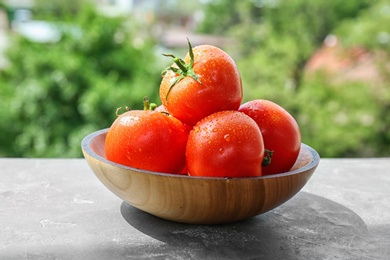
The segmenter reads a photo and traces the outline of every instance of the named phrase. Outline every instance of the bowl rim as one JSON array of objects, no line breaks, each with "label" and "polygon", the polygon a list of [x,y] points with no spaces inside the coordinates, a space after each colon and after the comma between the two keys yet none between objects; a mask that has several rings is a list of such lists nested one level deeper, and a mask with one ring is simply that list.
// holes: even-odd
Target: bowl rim
[{"label": "bowl rim", "polygon": [[254,179],[260,179],[279,178],[287,176],[296,174],[310,170],[317,167],[320,161],[320,157],[317,151],[305,143],[301,143],[301,150],[304,149],[309,153],[311,157],[311,161],[307,164],[300,168],[291,171],[275,174],[253,177],[227,177],[223,178],[219,177],[197,176],[191,176],[182,174],[178,174],[159,172],[155,172],[151,171],[128,166],[117,163],[110,161],[94,152],[90,145],[91,141],[98,136],[108,133],[109,128],[104,128],[91,133],[87,135],[82,139],[81,143],[81,147],[83,151],[93,158],[102,162],[109,165],[120,168],[137,172],[165,177],[183,178],[196,179],[219,180],[231,180]]}]

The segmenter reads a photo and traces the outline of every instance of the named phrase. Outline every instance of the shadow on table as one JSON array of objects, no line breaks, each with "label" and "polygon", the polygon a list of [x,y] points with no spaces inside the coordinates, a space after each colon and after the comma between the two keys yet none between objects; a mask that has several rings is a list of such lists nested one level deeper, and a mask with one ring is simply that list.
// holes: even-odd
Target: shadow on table
[{"label": "shadow on table", "polygon": [[342,205],[322,197],[303,192],[300,193],[283,205],[267,213],[242,221],[230,224],[218,225],[194,225],[177,223],[159,218],[139,210],[124,202],[121,206],[121,212],[124,219],[132,226],[143,233],[166,244],[165,250],[169,250],[185,258],[200,258],[204,259],[223,258],[239,258],[303,259],[310,259],[338,257],[344,259],[349,259],[354,252],[360,256],[365,253],[359,251],[367,233],[367,228],[363,220],[354,212]]}]

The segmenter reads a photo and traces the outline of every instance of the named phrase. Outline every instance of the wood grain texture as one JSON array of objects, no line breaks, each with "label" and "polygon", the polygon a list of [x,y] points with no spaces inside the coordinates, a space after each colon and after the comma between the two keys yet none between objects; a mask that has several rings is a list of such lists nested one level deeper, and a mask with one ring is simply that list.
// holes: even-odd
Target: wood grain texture
[{"label": "wood grain texture", "polygon": [[120,198],[137,208],[161,218],[178,222],[198,224],[220,224],[238,221],[264,213],[280,205],[288,200],[301,190],[314,172],[320,161],[318,153],[309,146],[302,144],[301,150],[298,160],[290,172],[274,175],[251,178],[206,178],[151,172],[124,166],[111,162],[105,159],[104,151],[105,137],[108,129],[104,129],[86,136],[82,142],[82,148],[85,158],[93,172],[105,186]]}]

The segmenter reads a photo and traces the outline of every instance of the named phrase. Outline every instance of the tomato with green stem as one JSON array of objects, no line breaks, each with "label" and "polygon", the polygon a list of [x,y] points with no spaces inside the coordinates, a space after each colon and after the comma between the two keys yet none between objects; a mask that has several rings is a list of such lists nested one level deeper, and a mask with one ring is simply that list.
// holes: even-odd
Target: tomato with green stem
[{"label": "tomato with green stem", "polygon": [[241,77],[237,67],[233,59],[224,51],[212,45],[201,45],[193,48],[188,40],[189,50],[184,60],[176,57],[171,54],[165,55],[173,58],[174,64],[162,72],[163,78],[160,85],[160,98],[163,104],[172,116],[176,117],[184,123],[190,125],[194,125],[203,118],[213,113],[224,110],[237,110],[241,104],[242,98],[242,88]]},{"label": "tomato with green stem", "polygon": [[264,154],[264,146],[261,133],[255,121],[243,113],[236,111],[220,111],[210,115],[198,122],[190,132],[186,148],[186,159],[189,176],[224,177],[253,177],[262,175],[261,166]]},{"label": "tomato with green stem", "polygon": [[263,166],[263,175],[267,175],[286,172],[290,170],[296,161],[300,151],[301,143],[301,136],[299,126],[293,116],[281,106],[271,101],[262,99],[256,99],[241,105],[239,111],[244,113],[252,118],[256,122],[260,129],[262,134],[266,151],[270,157],[270,161],[267,166]]},{"label": "tomato with green stem", "polygon": [[177,119],[163,112],[154,111],[149,109],[149,101],[145,98],[144,105],[144,110],[130,110],[118,116],[109,129],[106,137],[105,148],[105,154],[107,159],[116,163],[136,168],[158,172],[171,173],[180,173],[185,165],[185,149],[189,131],[187,126]]}]

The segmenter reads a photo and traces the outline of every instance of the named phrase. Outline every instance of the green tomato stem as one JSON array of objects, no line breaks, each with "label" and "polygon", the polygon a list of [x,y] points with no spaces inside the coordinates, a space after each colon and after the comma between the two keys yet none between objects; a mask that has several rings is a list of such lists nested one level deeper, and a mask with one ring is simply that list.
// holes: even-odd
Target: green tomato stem
[{"label": "green tomato stem", "polygon": [[187,73],[189,68],[186,65],[184,61],[185,60],[183,60],[179,58],[175,57],[173,61],[174,61],[174,62],[184,74]]},{"label": "green tomato stem", "polygon": [[262,166],[265,167],[271,164],[271,160],[272,162],[271,158],[274,152],[275,151],[271,151],[267,149],[265,149],[263,163],[262,161]]},{"label": "green tomato stem", "polygon": [[174,86],[184,78],[188,76],[192,78],[199,83],[202,84],[199,78],[196,74],[193,69],[194,61],[194,56],[193,49],[190,42],[188,38],[187,39],[189,50],[190,61],[191,62],[187,63],[182,59],[177,57],[172,54],[163,54],[164,56],[173,58],[173,62],[177,65],[177,68],[171,66],[165,69],[161,74],[163,77],[168,71],[172,71],[177,74],[178,74],[176,80],[174,80],[167,91],[166,100],[168,100],[168,96],[173,86]]},{"label": "green tomato stem", "polygon": [[158,106],[154,103],[150,103],[149,98],[150,97],[145,96],[143,102],[143,110],[156,110],[154,109]]}]

